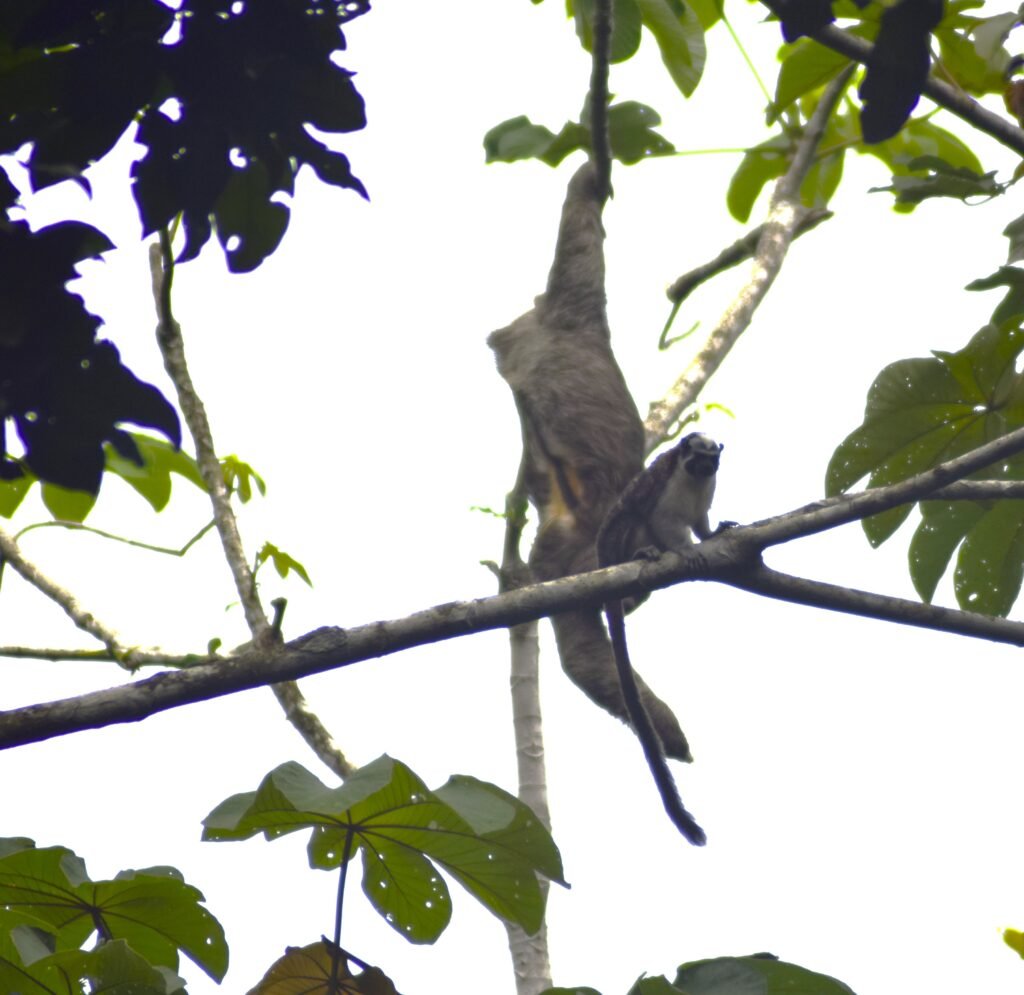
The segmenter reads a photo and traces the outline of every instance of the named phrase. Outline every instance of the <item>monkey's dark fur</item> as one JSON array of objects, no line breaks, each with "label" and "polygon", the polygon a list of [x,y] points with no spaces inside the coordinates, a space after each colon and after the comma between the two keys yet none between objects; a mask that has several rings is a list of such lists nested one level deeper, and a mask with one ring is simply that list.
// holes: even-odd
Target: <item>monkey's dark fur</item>
[{"label": "monkey's dark fur", "polygon": [[[500,372],[513,392],[523,428],[526,487],[541,523],[528,561],[537,580],[549,580],[597,568],[595,541],[603,519],[623,488],[643,467],[643,424],[611,350],[605,299],[602,213],[604,198],[598,188],[593,167],[588,161],[569,182],[546,292],[536,298],[533,309],[488,337]],[[629,720],[609,640],[598,610],[584,609],[551,617],[563,670],[592,700],[625,723]],[[637,677],[638,691],[667,756],[688,762],[691,758],[686,739],[672,711]]]}]

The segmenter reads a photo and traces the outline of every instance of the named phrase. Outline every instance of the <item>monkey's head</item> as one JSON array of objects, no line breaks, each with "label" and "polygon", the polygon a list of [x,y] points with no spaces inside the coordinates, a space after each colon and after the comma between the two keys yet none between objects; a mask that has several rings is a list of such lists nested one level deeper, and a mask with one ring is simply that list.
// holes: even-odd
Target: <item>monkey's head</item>
[{"label": "monkey's head", "polygon": [[679,443],[677,448],[680,465],[692,476],[701,478],[712,477],[718,470],[721,452],[724,447],[703,433],[691,433],[684,437]]}]

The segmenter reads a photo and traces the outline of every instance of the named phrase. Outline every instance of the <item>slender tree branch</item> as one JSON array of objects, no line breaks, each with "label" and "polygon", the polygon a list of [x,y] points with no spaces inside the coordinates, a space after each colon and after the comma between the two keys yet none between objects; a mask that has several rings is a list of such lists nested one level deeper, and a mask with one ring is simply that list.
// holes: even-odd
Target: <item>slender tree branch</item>
[{"label": "slender tree branch", "polygon": [[[750,231],[721,252],[714,259],[691,270],[677,278],[666,291],[667,298],[675,304],[681,303],[701,284],[754,256],[765,230],[765,224],[761,224]],[[810,231],[833,216],[831,211],[819,208],[806,210],[799,219],[793,234],[794,239]]]},{"label": "slender tree branch", "polygon": [[34,564],[24,557],[16,540],[4,530],[0,528],[0,558],[11,566],[23,579],[57,604],[78,627],[104,644],[111,658],[127,669],[134,670],[137,665],[135,659],[136,650],[123,644],[116,632],[83,608],[74,594],[48,577]]},{"label": "slender tree branch", "polygon": [[730,581],[732,586],[780,600],[849,614],[1015,645],[1024,647],[1024,624],[1004,619],[925,604],[921,602],[877,594],[784,574],[761,564],[738,573]]},{"label": "slender tree branch", "polygon": [[216,526],[250,632],[257,643],[268,645],[272,642],[271,625],[259,601],[230,502],[230,495],[216,452],[205,408],[192,382],[186,360],[180,326],[174,317],[171,304],[171,290],[174,272],[173,253],[167,231],[161,231],[158,245],[150,246],[151,273],[158,314],[157,338],[167,372],[176,390],[180,406],[194,443],[199,470],[210,497]]},{"label": "slender tree branch", "polygon": [[180,557],[184,556],[188,550],[214,527],[215,522],[211,520],[179,548],[159,546],[128,538],[77,522],[57,520],[33,523],[21,529],[16,535],[18,539],[36,529],[59,527],[74,531],[82,531],[131,546],[153,552]]},{"label": "slender tree branch", "polygon": [[[230,495],[216,452],[205,408],[192,382],[186,361],[180,326],[173,316],[171,300],[174,261],[169,234],[161,229],[158,245],[150,247],[150,265],[158,317],[157,338],[168,374],[175,386],[180,406],[195,446],[197,463],[210,497],[216,526],[254,644],[264,653],[272,653],[280,643],[280,634],[274,631],[259,600],[253,575],[246,557],[230,500]],[[311,712],[297,684],[280,684],[271,687],[287,718],[322,762],[343,779],[356,769],[346,758],[316,714]]]},{"label": "slender tree branch", "polygon": [[955,482],[994,463],[1007,459],[1024,449],[1024,427],[956,458],[895,484],[822,500],[784,514],[758,522],[742,530],[745,542],[758,549],[810,535],[902,505],[925,499],[945,500],[970,498],[980,499],[972,495],[983,494],[990,496],[999,492],[998,482],[980,481],[976,487],[969,481]]},{"label": "slender tree branch", "polygon": [[612,0],[596,0],[593,11],[592,67],[589,95],[591,112],[591,159],[595,169],[598,189],[603,201],[611,194],[611,153],[608,121],[610,48],[613,25]]},{"label": "slender tree branch", "polygon": [[[821,584],[798,592],[796,579],[788,579],[789,588],[761,563],[761,550],[923,498],[969,474],[1024,449],[1024,428],[901,483],[825,500],[750,526],[733,528],[683,552],[666,554],[655,562],[633,562],[469,602],[447,603],[397,620],[377,622],[350,629],[321,628],[269,654],[254,647],[238,657],[151,677],[125,686],[0,713],[0,750],[89,728],[143,719],[160,711],[283,680],[292,680],[418,646],[497,628],[505,628],[585,604],[596,605],[689,580],[711,580],[753,590],[760,583],[771,596],[783,596],[839,609],[840,589]],[[951,609],[921,612],[910,618],[904,602],[851,591],[845,611],[1024,646],[1024,624]],[[880,599],[869,604],[864,597]]]},{"label": "slender tree branch", "polygon": [[[34,659],[55,662],[120,662],[109,650],[84,650],[72,648],[56,648],[21,646],[0,646],[0,656],[15,659]],[[132,649],[131,654],[132,670],[148,666],[158,666],[164,668],[182,668],[204,663],[209,663],[222,658],[212,654],[170,654],[163,652]]]},{"label": "slender tree branch", "polygon": [[[545,756],[540,700],[538,622],[534,620],[509,627],[510,655],[510,685],[518,780],[518,798],[527,804],[549,831],[551,827],[547,790]],[[521,995],[534,995],[552,986],[546,922],[535,933],[530,936],[519,926],[506,922],[506,927],[517,993]],[[505,530],[499,588],[501,592],[515,591],[531,583],[532,577],[520,554],[521,535],[526,524],[525,453],[515,483],[505,502]],[[546,898],[548,881],[542,877],[537,880]]]},{"label": "slender tree branch", "polygon": [[[992,112],[961,91],[930,75],[925,83],[922,93],[934,102],[1019,154],[1024,156],[1024,131],[1008,118]],[[872,55],[873,47],[870,43],[833,25],[828,25],[812,36],[814,40],[858,63],[866,64]]]},{"label": "slender tree branch", "polygon": [[799,188],[809,169],[828,120],[852,72],[851,66],[828,85],[809,121],[786,173],[777,183],[759,240],[750,278],[709,336],[706,342],[689,366],[661,400],[651,405],[646,421],[646,451],[650,452],[669,436],[673,426],[723,361],[741,334],[749,325],[756,310],[779,272],[795,232],[806,212],[799,202]]}]

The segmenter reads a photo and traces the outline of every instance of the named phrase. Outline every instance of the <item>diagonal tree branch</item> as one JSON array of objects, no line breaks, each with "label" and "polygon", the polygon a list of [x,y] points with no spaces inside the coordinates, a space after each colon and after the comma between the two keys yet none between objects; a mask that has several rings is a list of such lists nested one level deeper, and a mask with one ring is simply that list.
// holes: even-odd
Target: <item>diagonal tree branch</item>
[{"label": "diagonal tree branch", "polygon": [[[927,78],[923,90],[923,94],[940,106],[950,111],[968,123],[1024,156],[1024,131],[1009,119],[990,111],[968,95],[931,75]],[[810,36],[816,41],[858,63],[867,64],[874,50],[872,44],[833,25],[826,26]]]},{"label": "diagonal tree branch", "polygon": [[133,670],[137,664],[134,658],[134,649],[123,644],[116,632],[82,607],[75,595],[44,574],[38,567],[24,556],[17,541],[4,530],[0,528],[0,559],[7,563],[28,583],[59,605],[76,626],[103,643],[107,649],[109,657],[128,669]]},{"label": "diagonal tree branch", "polygon": [[799,189],[814,159],[814,155],[831,114],[852,72],[852,66],[842,72],[825,90],[809,121],[786,173],[777,183],[766,220],[762,228],[750,277],[694,359],[661,400],[651,405],[645,423],[646,432],[645,449],[649,453],[669,436],[673,427],[687,407],[691,405],[706,383],[717,370],[741,334],[745,331],[780,270],[791,243],[807,212],[799,201]]},{"label": "diagonal tree branch", "polygon": [[[153,290],[158,316],[157,338],[167,372],[175,387],[181,409],[195,446],[197,463],[211,500],[214,520],[254,644],[265,654],[272,654],[280,643],[280,633],[271,625],[259,600],[253,574],[248,564],[230,500],[230,495],[216,452],[205,408],[194,386],[187,366],[181,329],[173,314],[171,300],[174,261],[168,232],[161,230],[158,244],[151,246],[150,261]],[[287,683],[271,687],[287,718],[322,762],[342,779],[356,769],[346,758],[316,714],[310,710],[297,684]]]}]

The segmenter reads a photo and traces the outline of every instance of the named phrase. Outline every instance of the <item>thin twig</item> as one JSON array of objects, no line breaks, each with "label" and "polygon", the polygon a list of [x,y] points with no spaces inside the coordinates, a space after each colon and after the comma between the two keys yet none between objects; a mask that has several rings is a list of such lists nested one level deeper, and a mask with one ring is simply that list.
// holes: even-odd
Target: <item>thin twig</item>
[{"label": "thin twig", "polygon": [[[44,660],[54,662],[120,662],[109,650],[86,650],[71,648],[63,648],[20,646],[0,646],[0,658]],[[148,651],[133,649],[131,653],[131,665],[133,670],[149,666],[153,666],[163,668],[183,668],[211,662],[223,658],[213,654],[170,654],[160,651]]]},{"label": "thin twig", "polygon": [[181,557],[214,527],[216,523],[212,520],[204,526],[183,545],[179,548],[163,547],[132,539],[77,522],[61,520],[34,523],[22,528],[14,538],[19,539],[28,533],[37,529],[59,527],[74,531],[81,531],[97,535],[103,538],[152,552]]},{"label": "thin twig", "polygon": [[798,203],[800,186],[814,159],[814,155],[829,118],[852,72],[852,67],[841,73],[825,90],[809,121],[786,173],[777,183],[758,244],[750,278],[720,320],[695,358],[662,399],[652,404],[645,423],[646,434],[645,450],[649,453],[671,434],[673,426],[720,365],[739,337],[749,325],[756,310],[779,272],[795,232],[806,210]]},{"label": "thin twig", "polygon": [[592,65],[589,95],[591,111],[591,160],[595,169],[598,190],[603,202],[611,193],[611,152],[608,119],[610,52],[613,26],[612,0],[597,0],[594,5],[593,14]]},{"label": "thin twig", "polygon": [[128,670],[135,670],[135,648],[124,645],[116,632],[83,608],[74,594],[48,577],[34,564],[24,557],[16,540],[4,530],[0,528],[0,558],[7,563],[28,583],[59,605],[75,625],[105,645],[111,658]]},{"label": "thin twig", "polygon": [[[253,574],[245,555],[227,485],[218,459],[205,409],[192,382],[186,361],[180,327],[173,315],[171,300],[174,261],[169,234],[161,229],[158,245],[150,246],[150,263],[154,294],[158,315],[157,338],[168,374],[174,384],[182,412],[196,448],[196,461],[210,497],[216,526],[254,644],[262,653],[272,653],[280,643],[280,634],[275,632],[259,600]],[[343,779],[356,769],[346,758],[316,714],[311,711],[297,685],[285,684],[271,687],[287,718],[322,762]]]},{"label": "thin twig", "polygon": [[[762,224],[747,233],[724,250],[714,259],[691,270],[677,278],[666,290],[666,294],[670,301],[676,304],[680,303],[702,283],[754,256],[766,226]],[[808,210],[800,217],[793,235],[794,239],[808,232],[833,216],[831,211],[819,208]]]}]

